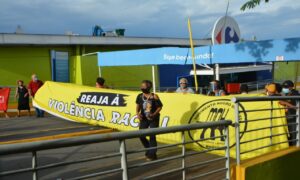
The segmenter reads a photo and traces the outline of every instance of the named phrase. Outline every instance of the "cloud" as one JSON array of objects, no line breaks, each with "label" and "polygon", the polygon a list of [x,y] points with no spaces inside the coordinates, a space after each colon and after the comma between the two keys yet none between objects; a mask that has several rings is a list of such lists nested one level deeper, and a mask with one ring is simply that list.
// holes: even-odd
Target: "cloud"
[{"label": "cloud", "polygon": [[[190,17],[192,22],[193,34],[195,38],[208,38],[214,23],[217,19],[225,14],[227,1],[223,0],[210,1],[206,0],[150,0],[81,0],[20,0],[16,1],[6,0],[1,0],[0,13],[0,32],[14,32],[17,25],[21,24],[25,32],[32,33],[61,34],[68,30],[85,35],[90,35],[95,24],[99,24],[106,30],[111,30],[117,28],[125,28],[127,36],[142,36],[179,37],[184,38],[188,37],[187,26],[187,18]],[[250,38],[254,35],[260,39],[281,38],[295,36],[299,36],[299,19],[300,1],[286,0],[271,0],[268,4],[263,3],[255,9],[244,12],[239,10],[244,1],[240,0],[231,0],[230,2],[228,14],[234,17],[238,22],[240,26],[243,38]]]}]

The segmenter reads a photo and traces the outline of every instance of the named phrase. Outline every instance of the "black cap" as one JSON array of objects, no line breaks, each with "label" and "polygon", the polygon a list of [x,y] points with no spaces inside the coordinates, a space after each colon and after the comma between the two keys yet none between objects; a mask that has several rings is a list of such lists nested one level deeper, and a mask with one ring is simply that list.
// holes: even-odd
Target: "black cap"
[{"label": "black cap", "polygon": [[292,81],[288,80],[287,80],[283,82],[282,86],[285,88],[294,87],[294,83]]}]

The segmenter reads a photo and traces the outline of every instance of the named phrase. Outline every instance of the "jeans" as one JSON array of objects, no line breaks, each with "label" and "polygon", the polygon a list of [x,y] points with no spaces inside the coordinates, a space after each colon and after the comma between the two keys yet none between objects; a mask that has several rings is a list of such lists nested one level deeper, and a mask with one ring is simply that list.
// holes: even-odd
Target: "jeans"
[{"label": "jeans", "polygon": [[44,117],[44,111],[40,109],[36,108],[35,109],[37,118],[38,117]]},{"label": "jeans", "polygon": [[[156,128],[159,126],[159,120],[140,120],[139,127],[139,129]],[[156,135],[151,135],[149,141],[145,136],[141,137],[140,136],[140,140],[145,148],[157,147]],[[157,157],[156,156],[157,149],[156,148],[154,149],[147,150],[145,155],[148,157],[153,158]]]}]

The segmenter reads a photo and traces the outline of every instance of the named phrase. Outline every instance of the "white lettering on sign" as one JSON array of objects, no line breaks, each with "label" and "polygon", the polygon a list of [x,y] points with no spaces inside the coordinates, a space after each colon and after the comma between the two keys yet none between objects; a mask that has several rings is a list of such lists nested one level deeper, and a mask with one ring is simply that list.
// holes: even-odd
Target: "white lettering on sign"
[{"label": "white lettering on sign", "polygon": [[[102,109],[96,109],[91,107],[87,107],[81,106],[77,104],[73,100],[71,103],[67,103],[62,101],[55,100],[50,98],[48,102],[48,107],[53,110],[66,115],[71,116],[83,118],[90,120],[102,121],[103,122],[107,121],[112,124],[127,126],[130,126],[135,128],[139,127],[139,121],[137,115],[132,115],[131,113],[127,112],[121,113],[116,111],[112,111],[111,116],[107,118],[106,118],[104,113]],[[170,117],[166,116],[162,118],[162,123],[161,127],[167,127],[168,125],[169,118]],[[90,101],[95,101],[92,96],[87,95],[83,95],[80,100],[85,101],[89,100]],[[117,99],[111,102],[112,104],[116,104],[120,101],[118,100],[119,96],[116,96]],[[101,99],[102,103],[104,99],[106,99],[104,96],[102,101]],[[1,97],[0,95],[0,99],[1,101]]]},{"label": "white lettering on sign", "polygon": [[[192,60],[192,56],[188,55],[189,56],[183,55],[174,55],[166,54],[167,53],[163,54],[163,59],[169,61],[179,61]],[[210,59],[214,57],[214,53],[203,53],[205,54],[201,54],[195,55],[195,59],[197,60],[198,59]]]}]

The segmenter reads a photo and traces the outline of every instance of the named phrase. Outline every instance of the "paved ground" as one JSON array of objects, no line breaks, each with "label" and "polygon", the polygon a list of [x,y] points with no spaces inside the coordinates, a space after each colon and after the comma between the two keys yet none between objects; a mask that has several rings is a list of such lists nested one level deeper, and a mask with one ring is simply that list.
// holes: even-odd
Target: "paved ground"
[{"label": "paved ground", "polygon": [[48,116],[43,118],[37,118],[34,116],[25,116],[18,118],[0,118],[0,143],[6,141],[17,140],[27,138],[33,138],[37,137],[54,135],[68,133],[93,130],[100,129],[104,128],[89,125],[85,124],[76,123],[69,121],[63,120],[52,116]]},{"label": "paved ground", "polygon": [[[100,127],[85,125],[67,121],[52,117],[40,118],[38,119],[34,117],[22,117],[22,118],[0,119],[0,142],[25,138],[28,138],[80,131],[99,129]],[[38,165],[43,165],[51,163],[67,161],[107,154],[119,151],[119,142],[108,142],[104,143],[101,143],[65,148],[44,151],[38,152]],[[98,160],[88,162],[44,170],[38,172],[39,179],[46,180],[61,179],[66,179],[78,176],[86,175],[120,167],[120,158],[118,157]],[[147,175],[151,175],[173,169],[181,167],[181,159],[165,162],[144,167],[140,167],[129,170],[129,175],[131,179],[141,179]],[[27,168],[31,166],[31,157],[30,153],[26,153],[22,154],[5,156],[0,156],[0,171],[10,170],[23,168]],[[225,162],[222,160],[206,165],[188,170],[187,173],[188,177],[216,169],[225,167]],[[209,154],[202,154],[186,158],[187,165],[190,165],[212,159],[219,157]],[[173,156],[181,154],[181,148],[177,147],[173,147],[167,149],[159,150],[158,155],[159,159]],[[144,157],[144,153],[137,153],[128,156],[129,165],[137,164],[146,162]],[[0,177],[0,179],[7,180],[26,180],[32,179],[31,173],[24,173],[13,176],[5,177]],[[140,149],[142,147],[138,139],[127,140],[126,143],[128,151]],[[117,173],[115,174],[90,178],[91,180],[102,179],[121,179],[121,173]],[[224,179],[225,175],[225,171],[204,177],[204,179]],[[181,179],[181,173],[173,173],[160,179],[170,179],[174,180]]]}]

